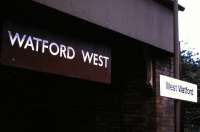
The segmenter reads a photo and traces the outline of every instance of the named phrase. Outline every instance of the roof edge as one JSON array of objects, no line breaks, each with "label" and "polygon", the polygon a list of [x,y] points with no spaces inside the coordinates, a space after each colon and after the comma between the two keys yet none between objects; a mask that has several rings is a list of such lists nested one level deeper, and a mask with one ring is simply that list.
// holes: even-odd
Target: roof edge
[{"label": "roof edge", "polygon": [[[153,0],[171,9],[173,9],[173,0]],[[180,11],[184,11],[186,9],[181,5],[179,3],[178,8]]]}]

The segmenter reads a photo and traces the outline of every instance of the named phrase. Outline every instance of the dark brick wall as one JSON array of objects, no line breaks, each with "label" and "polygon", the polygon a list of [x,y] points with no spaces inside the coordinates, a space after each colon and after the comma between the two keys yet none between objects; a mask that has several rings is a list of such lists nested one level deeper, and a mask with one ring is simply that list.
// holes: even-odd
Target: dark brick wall
[{"label": "dark brick wall", "polygon": [[[149,87],[146,83],[146,60],[144,56],[144,48],[136,45],[131,45],[131,46],[127,44],[125,50],[116,53],[116,55],[114,51],[113,60],[113,67],[112,71],[114,76],[113,83],[115,84],[113,87],[119,90],[120,114],[120,129],[117,131],[124,132],[154,132],[156,129],[156,115],[155,110],[156,112],[155,101],[155,91],[154,89]],[[117,69],[114,64],[118,65]],[[114,60],[116,56],[117,60]],[[117,72],[114,71],[116,70]]]},{"label": "dark brick wall", "polygon": [[[120,87],[121,89],[121,100],[120,98],[121,104],[121,131],[124,132],[175,132],[175,104],[173,99],[166,98],[164,97],[160,97],[159,93],[160,85],[160,74],[161,74],[173,77],[174,75],[173,59],[170,54],[166,54],[159,51],[159,52],[155,51],[154,53],[149,49],[142,49],[138,48],[138,51],[134,53],[130,52],[126,53],[127,56],[132,56],[128,54],[132,54],[134,56],[141,56],[134,58],[135,63],[130,63],[126,65],[126,70],[123,70],[123,74],[120,74],[125,78],[120,81],[121,83]],[[147,86],[145,82],[146,78],[146,59],[144,55],[148,55],[148,58],[153,61],[153,71],[154,83],[152,87]],[[150,53],[143,53],[148,52]]]},{"label": "dark brick wall", "polygon": [[164,97],[160,97],[159,95],[160,81],[159,83],[160,78],[160,74],[169,76],[173,77],[174,76],[173,59],[173,58],[165,56],[162,57],[157,59],[155,63],[155,79],[156,97],[156,103],[155,101],[156,109],[156,124],[157,126],[156,131],[159,132],[175,132],[175,103],[173,99],[166,98]]},{"label": "dark brick wall", "polygon": [[155,98],[144,95],[141,94],[140,91],[132,90],[133,91],[127,90],[127,92],[124,92],[123,98],[122,109],[122,126],[121,124],[122,130],[124,132],[153,132],[155,129],[155,114],[154,99]]}]

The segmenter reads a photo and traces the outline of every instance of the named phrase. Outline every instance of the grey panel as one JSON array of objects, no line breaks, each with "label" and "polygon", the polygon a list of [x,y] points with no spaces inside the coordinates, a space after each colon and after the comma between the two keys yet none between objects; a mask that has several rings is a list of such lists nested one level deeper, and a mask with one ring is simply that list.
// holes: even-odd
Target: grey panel
[{"label": "grey panel", "polygon": [[38,2],[58,10],[78,17],[88,21],[107,28],[118,32],[131,37],[137,39],[154,46],[165,50],[173,53],[173,12],[168,8],[152,0],[32,0]]}]

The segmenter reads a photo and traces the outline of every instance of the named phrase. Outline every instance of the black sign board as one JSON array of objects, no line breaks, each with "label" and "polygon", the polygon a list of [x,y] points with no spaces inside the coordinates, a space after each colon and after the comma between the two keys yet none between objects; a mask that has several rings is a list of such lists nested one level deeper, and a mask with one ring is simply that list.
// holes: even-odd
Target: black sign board
[{"label": "black sign board", "polygon": [[75,37],[71,37],[63,35],[54,34],[43,30],[39,30],[35,28],[9,22],[5,22],[3,28],[3,33],[1,45],[1,56],[0,60],[2,64],[14,66],[28,69],[68,76],[78,78],[106,83],[111,83],[111,51],[110,47],[102,44],[96,44],[95,42],[78,39]]}]

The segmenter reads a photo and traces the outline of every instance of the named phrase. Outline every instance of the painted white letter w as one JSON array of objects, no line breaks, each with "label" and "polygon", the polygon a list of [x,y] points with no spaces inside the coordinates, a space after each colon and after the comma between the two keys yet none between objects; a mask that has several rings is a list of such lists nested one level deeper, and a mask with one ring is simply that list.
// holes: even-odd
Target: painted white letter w
[{"label": "painted white letter w", "polygon": [[21,48],[23,44],[26,37],[26,35],[23,35],[23,37],[21,39],[19,33],[16,32],[13,38],[11,31],[8,30],[8,32],[10,40],[12,46],[14,46],[14,45],[17,39],[19,47]]}]

